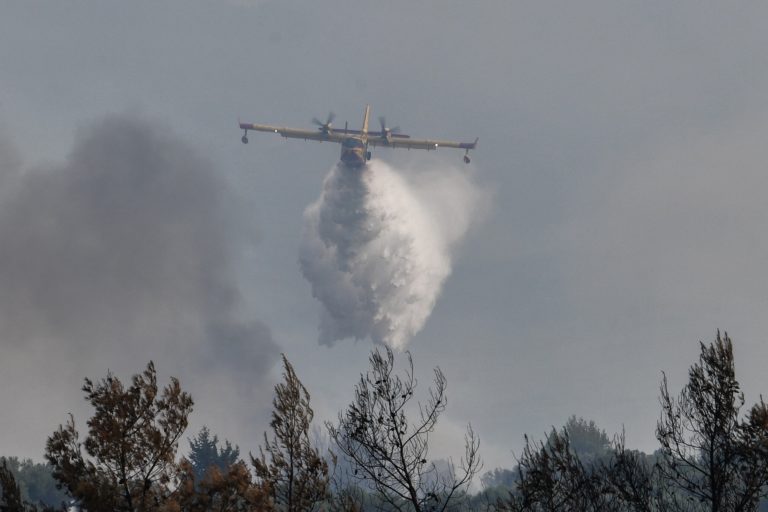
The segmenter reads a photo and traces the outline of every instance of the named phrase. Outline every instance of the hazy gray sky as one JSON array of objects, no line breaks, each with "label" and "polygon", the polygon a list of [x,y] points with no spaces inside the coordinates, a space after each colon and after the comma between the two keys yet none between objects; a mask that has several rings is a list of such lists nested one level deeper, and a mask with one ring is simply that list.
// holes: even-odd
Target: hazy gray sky
[{"label": "hazy gray sky", "polygon": [[[629,445],[651,451],[662,369],[677,388],[698,353],[698,340],[710,340],[719,327],[734,337],[738,374],[750,401],[766,390],[768,275],[767,206],[768,64],[765,3],[627,2],[393,1],[45,1],[7,0],[0,6],[0,376],[0,453],[41,458],[45,438],[71,409],[86,421],[80,390],[83,376],[101,377],[109,367],[126,379],[154,358],[162,375],[178,375],[197,399],[192,428],[204,423],[248,450],[256,449],[268,418],[278,352],[284,351],[311,392],[317,419],[329,419],[350,400],[356,376],[366,369],[370,342],[317,343],[319,307],[298,265],[304,209],[318,197],[323,179],[338,159],[338,147],[253,134],[249,146],[240,144],[236,119],[301,127],[333,110],[339,123],[359,124],[365,103],[412,135],[481,140],[467,175],[492,199],[454,255],[453,270],[424,329],[408,344],[424,387],[437,364],[448,378],[449,403],[437,453],[448,452],[470,420],[481,438],[486,468],[512,465],[525,431],[535,436],[577,413],[614,432],[625,426]],[[460,152],[418,153],[378,150],[374,154],[399,169],[460,167]]]}]

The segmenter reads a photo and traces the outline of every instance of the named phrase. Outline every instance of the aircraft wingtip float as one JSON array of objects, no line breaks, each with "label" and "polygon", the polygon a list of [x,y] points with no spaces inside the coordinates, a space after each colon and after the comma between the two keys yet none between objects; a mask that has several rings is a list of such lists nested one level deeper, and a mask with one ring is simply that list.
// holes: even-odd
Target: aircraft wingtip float
[{"label": "aircraft wingtip float", "polygon": [[324,123],[314,117],[312,122],[318,126],[317,130],[298,129],[249,123],[243,123],[238,120],[239,127],[245,131],[241,139],[244,144],[248,143],[248,130],[277,133],[284,137],[323,142],[333,142],[341,144],[341,162],[349,167],[358,168],[363,167],[372,156],[368,146],[379,147],[431,150],[436,150],[442,147],[464,149],[465,153],[463,159],[466,164],[470,163],[469,150],[476,148],[479,138],[472,142],[460,142],[411,138],[410,136],[400,133],[398,127],[392,128],[387,127],[385,117],[379,117],[380,131],[369,131],[370,105],[366,105],[361,131],[349,129],[346,122],[343,130],[333,128],[332,122],[336,116],[331,112]]}]

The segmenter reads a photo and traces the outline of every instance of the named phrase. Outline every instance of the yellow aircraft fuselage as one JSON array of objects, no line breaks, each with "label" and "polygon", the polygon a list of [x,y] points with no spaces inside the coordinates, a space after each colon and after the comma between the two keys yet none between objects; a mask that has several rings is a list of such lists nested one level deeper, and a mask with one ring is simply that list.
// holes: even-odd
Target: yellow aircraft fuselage
[{"label": "yellow aircraft fuselage", "polygon": [[340,160],[345,166],[356,168],[364,166],[370,158],[370,154],[367,149],[367,145],[360,139],[351,137],[344,140],[341,144],[341,151]]}]

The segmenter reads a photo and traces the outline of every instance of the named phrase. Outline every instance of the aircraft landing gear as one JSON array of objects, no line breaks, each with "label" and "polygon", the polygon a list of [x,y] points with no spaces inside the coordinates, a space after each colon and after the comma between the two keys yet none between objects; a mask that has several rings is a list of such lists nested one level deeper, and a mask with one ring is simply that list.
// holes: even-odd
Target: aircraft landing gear
[{"label": "aircraft landing gear", "polygon": [[463,159],[465,164],[469,164],[471,160],[470,159],[468,152],[467,151],[463,157]]},{"label": "aircraft landing gear", "polygon": [[243,135],[241,139],[241,140],[243,144],[247,144],[249,142],[247,136],[245,135]]}]

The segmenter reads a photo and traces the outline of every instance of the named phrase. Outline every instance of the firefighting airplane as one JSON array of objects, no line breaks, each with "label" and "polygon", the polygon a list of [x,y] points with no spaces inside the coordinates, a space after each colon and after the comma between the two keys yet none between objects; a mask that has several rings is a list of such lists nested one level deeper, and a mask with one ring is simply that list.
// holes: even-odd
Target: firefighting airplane
[{"label": "firefighting airplane", "polygon": [[465,149],[463,160],[467,165],[470,161],[469,150],[475,148],[479,139],[472,142],[458,142],[437,140],[415,139],[407,135],[399,133],[399,128],[388,128],[384,117],[379,118],[381,130],[372,132],[368,130],[370,111],[370,105],[366,105],[362,128],[361,130],[349,130],[345,122],[344,130],[332,128],[332,122],[335,116],[331,112],[324,123],[315,118],[311,121],[318,126],[318,130],[297,129],[240,122],[239,127],[245,131],[241,139],[244,144],[248,143],[248,130],[278,133],[286,138],[293,138],[323,142],[333,142],[341,144],[341,162],[350,167],[360,168],[372,157],[368,146],[381,146],[385,147],[430,150],[435,150],[441,147]]}]

